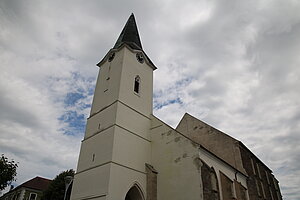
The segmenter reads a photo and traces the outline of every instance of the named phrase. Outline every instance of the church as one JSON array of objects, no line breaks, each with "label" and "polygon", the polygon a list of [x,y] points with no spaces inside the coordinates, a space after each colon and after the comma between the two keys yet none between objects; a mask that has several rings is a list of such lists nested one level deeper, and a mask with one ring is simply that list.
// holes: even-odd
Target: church
[{"label": "church", "polygon": [[270,169],[241,142],[224,133],[187,113],[183,117],[175,129],[153,115],[153,71],[157,68],[144,51],[140,39],[134,15],[132,14],[129,18],[115,44],[98,64],[99,72],[95,89],[90,115],[87,120],[86,130],[81,146],[77,169],[74,179],[71,196],[71,200],[209,200],[281,200],[282,198],[277,180]]}]

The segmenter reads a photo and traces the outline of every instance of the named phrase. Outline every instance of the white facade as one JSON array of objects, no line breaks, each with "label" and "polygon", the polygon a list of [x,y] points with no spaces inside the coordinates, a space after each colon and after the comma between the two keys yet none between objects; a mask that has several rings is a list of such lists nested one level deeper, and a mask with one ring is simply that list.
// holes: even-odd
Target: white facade
[{"label": "white facade", "polygon": [[152,147],[152,164],[158,172],[157,183],[157,195],[158,199],[173,199],[179,200],[183,199],[196,200],[202,199],[202,187],[201,176],[199,168],[199,163],[195,162],[199,156],[198,146],[178,132],[157,118],[153,116],[152,119],[151,135]]}]

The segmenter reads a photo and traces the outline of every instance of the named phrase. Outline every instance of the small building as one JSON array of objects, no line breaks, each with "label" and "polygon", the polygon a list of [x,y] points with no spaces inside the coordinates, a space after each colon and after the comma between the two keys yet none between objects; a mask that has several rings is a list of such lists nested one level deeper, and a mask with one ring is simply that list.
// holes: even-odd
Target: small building
[{"label": "small building", "polygon": [[27,181],[13,189],[8,192],[1,197],[0,196],[0,200],[41,200],[43,193],[48,187],[50,184],[52,180],[40,177],[36,177]]},{"label": "small building", "polygon": [[75,173],[70,200],[209,200],[270,200],[281,200],[280,192],[277,181],[272,174],[271,170],[266,166],[247,148],[239,141],[186,113],[175,130],[171,127],[153,115],[153,71],[157,68],[143,50],[134,16],[132,13],[115,44],[98,64],[99,68],[99,73],[95,89],[90,115],[87,121],[85,135],[82,141],[76,175]]}]

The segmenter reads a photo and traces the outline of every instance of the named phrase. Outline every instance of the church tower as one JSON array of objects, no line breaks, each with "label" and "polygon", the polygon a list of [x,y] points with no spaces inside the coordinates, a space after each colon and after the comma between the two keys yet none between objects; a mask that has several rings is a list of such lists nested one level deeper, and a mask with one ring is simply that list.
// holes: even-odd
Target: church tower
[{"label": "church tower", "polygon": [[153,72],[156,68],[143,50],[134,16],[133,13],[129,18],[114,46],[97,65],[99,70],[90,116],[87,120],[86,131],[81,147],[76,174],[74,178],[73,187],[71,197],[72,200],[90,199],[105,200],[142,200],[146,199],[146,174],[145,163],[151,163],[150,124],[151,122],[150,117],[152,113],[153,81]]}]

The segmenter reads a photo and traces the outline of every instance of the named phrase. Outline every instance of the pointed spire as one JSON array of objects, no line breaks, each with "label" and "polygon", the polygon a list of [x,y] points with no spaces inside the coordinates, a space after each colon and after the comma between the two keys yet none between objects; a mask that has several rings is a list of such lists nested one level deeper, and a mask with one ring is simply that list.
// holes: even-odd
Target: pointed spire
[{"label": "pointed spire", "polygon": [[120,35],[113,48],[116,49],[118,48],[124,43],[128,44],[131,48],[135,49],[142,50],[142,46],[139,35],[135,19],[134,14],[132,13],[129,18],[122,31]]}]

